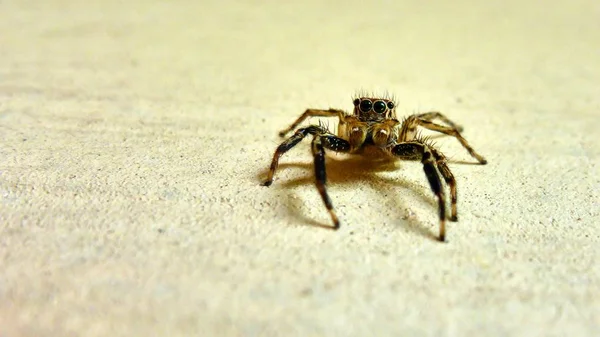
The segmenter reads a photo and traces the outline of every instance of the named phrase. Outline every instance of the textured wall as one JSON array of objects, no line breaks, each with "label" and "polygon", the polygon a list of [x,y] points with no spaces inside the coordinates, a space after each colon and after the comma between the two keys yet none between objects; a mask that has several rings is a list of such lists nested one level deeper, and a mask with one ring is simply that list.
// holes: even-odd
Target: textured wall
[{"label": "textured wall", "polygon": [[[98,2],[54,1],[0,1],[0,336],[259,336],[417,336],[598,335],[600,330],[600,229],[599,225],[600,7],[597,1],[371,1],[238,1],[182,1]],[[468,165],[472,160],[454,139],[442,137],[434,139],[449,159],[458,182],[460,222],[448,224],[448,244],[437,243],[437,207],[420,164],[405,162],[382,166],[342,156],[328,158],[329,192],[343,225],[337,233],[317,227],[331,222],[314,186],[309,140],[287,154],[271,188],[259,186],[278,141],[277,133],[308,107],[352,108],[352,95],[359,89],[395,95],[400,115],[438,109],[465,126],[464,136],[489,160],[488,166]]]}]

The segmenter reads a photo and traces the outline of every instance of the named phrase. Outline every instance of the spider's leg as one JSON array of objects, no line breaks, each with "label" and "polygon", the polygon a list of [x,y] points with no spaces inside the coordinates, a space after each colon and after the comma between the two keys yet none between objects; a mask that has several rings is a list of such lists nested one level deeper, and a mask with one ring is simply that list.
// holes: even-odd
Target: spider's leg
[{"label": "spider's leg", "polygon": [[317,188],[328,211],[332,219],[334,225],[333,229],[337,230],[340,226],[339,220],[335,212],[330,198],[326,189],[326,183],[325,148],[338,152],[350,152],[351,146],[349,142],[341,138],[328,134],[316,134],[312,142],[312,151],[314,158],[315,182]]},{"label": "spider's leg", "polygon": [[473,157],[478,160],[480,164],[487,164],[487,160],[482,156],[477,153],[468,143],[466,139],[461,135],[459,129],[452,127],[444,126],[437,124],[425,119],[418,118],[417,121],[418,125],[430,130],[435,131],[449,135],[455,137],[461,144],[469,153]]},{"label": "spider's leg", "polygon": [[343,110],[335,109],[330,109],[326,110],[322,109],[307,109],[298,119],[287,128],[281,131],[279,134],[280,137],[284,137],[288,133],[293,130],[307,118],[312,117],[333,117],[338,116],[341,124],[343,121],[343,117],[345,114]]},{"label": "spider's leg", "polygon": [[440,112],[435,111],[431,111],[429,112],[421,113],[417,115],[417,118],[422,119],[420,120],[432,121],[436,119],[440,120],[452,128],[456,129],[457,131],[461,132],[463,131],[463,127],[454,122],[448,118],[443,114]]},{"label": "spider's leg", "polygon": [[422,162],[424,171],[432,190],[437,197],[439,206],[439,219],[440,223],[439,236],[440,241],[445,241],[446,230],[445,225],[446,216],[445,197],[442,188],[442,184],[437,170],[435,157],[432,153],[432,149],[425,143],[418,141],[411,141],[409,142],[399,143],[392,148],[391,152],[393,154],[401,159],[410,160],[419,160]]},{"label": "spider's leg", "polygon": [[433,148],[431,148],[431,151],[436,160],[437,167],[440,173],[449,187],[450,188],[451,206],[451,215],[449,218],[450,221],[458,221],[457,212],[457,192],[456,181],[454,177],[447,164],[445,156]]},{"label": "spider's leg", "polygon": [[279,158],[286,152],[292,148],[296,145],[309,134],[315,135],[317,134],[326,132],[326,130],[320,126],[312,125],[305,128],[298,129],[295,134],[290,137],[280,144],[277,148],[273,156],[268,175],[266,181],[264,181],[263,186],[271,186],[275,172],[278,166]]}]

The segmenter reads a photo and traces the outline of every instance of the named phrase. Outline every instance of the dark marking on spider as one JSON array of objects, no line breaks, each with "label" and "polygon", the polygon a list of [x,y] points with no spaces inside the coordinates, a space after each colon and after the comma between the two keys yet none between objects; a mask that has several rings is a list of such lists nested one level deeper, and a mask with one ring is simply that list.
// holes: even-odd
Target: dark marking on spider
[{"label": "dark marking on spider", "polygon": [[[315,184],[333,221],[333,229],[339,229],[340,223],[326,188],[325,150],[342,153],[359,154],[368,147],[379,148],[383,156],[390,156],[402,160],[421,161],[425,175],[432,191],[438,200],[439,226],[439,240],[446,241],[446,200],[442,180],[449,186],[451,208],[449,221],[458,221],[456,181],[448,166],[446,157],[429,142],[418,135],[418,127],[455,137],[468,152],[474,158],[482,165],[487,163],[486,159],[475,151],[461,134],[462,128],[439,112],[427,112],[408,116],[401,122],[396,119],[395,110],[396,105],[391,99],[364,96],[353,99],[354,108],[352,115],[338,109],[308,109],[290,126],[278,134],[283,137],[293,130],[296,130],[294,134],[279,145],[273,156],[268,175],[263,185],[271,186],[280,157],[307,136],[312,136],[311,148],[314,159]],[[338,117],[338,135],[333,134],[324,126],[316,125],[295,129],[308,117]],[[444,124],[434,123],[437,119]]]}]

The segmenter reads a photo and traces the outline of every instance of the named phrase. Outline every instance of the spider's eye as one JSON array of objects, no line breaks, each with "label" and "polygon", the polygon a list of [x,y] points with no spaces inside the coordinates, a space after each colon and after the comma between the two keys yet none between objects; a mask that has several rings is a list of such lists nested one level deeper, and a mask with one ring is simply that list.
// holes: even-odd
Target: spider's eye
[{"label": "spider's eye", "polygon": [[378,101],[376,101],[373,105],[373,109],[376,113],[380,114],[386,111],[386,103],[380,100]]},{"label": "spider's eye", "polygon": [[388,110],[389,109],[391,110],[394,109],[395,106],[393,102],[392,103],[391,101],[387,103]]},{"label": "spider's eye", "polygon": [[370,100],[366,99],[360,102],[360,109],[362,112],[366,112],[370,111],[373,105],[373,104]]},{"label": "spider's eye", "polygon": [[358,106],[360,102],[360,99],[356,98],[353,102],[354,106]]}]

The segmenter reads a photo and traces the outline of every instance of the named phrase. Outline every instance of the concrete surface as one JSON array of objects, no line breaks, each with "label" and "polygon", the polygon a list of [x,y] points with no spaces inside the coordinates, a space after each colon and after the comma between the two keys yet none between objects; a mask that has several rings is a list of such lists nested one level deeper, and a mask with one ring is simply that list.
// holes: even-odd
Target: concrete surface
[{"label": "concrete surface", "polygon": [[[382,1],[193,1],[95,2],[51,1],[0,1],[0,336],[597,336],[600,332],[599,122],[600,110],[600,6],[597,1]],[[418,162],[381,166],[333,155],[329,161],[329,190],[343,225],[338,232],[318,228],[330,221],[313,184],[308,141],[282,158],[282,168],[271,188],[259,187],[279,140],[276,132],[288,125],[307,107],[351,107],[351,97],[358,89],[395,94],[401,115],[435,108],[465,126],[464,136],[489,160],[488,166],[468,165],[471,159],[454,139],[436,138],[438,145],[454,162],[450,165],[459,183],[459,223],[449,223],[447,244],[438,243],[435,202]]]}]

